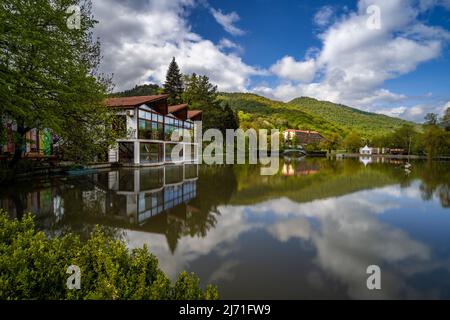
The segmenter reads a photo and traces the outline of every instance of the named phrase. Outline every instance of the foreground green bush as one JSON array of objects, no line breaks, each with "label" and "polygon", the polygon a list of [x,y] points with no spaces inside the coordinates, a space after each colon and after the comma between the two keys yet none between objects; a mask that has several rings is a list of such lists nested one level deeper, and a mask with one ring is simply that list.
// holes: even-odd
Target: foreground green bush
[{"label": "foreground green bush", "polygon": [[[0,299],[218,299],[218,293],[215,287],[208,285],[205,291],[200,288],[199,279],[193,274],[181,273],[174,285],[159,268],[157,258],[148,252],[146,246],[140,249],[128,250],[123,241],[113,240],[97,229],[86,242],[81,242],[79,237],[75,235],[68,235],[63,237],[50,239],[42,232],[37,232],[32,215],[28,215],[21,220],[11,220],[5,213],[0,211]],[[65,272],[70,265],[76,265],[80,267],[81,273],[81,290],[68,290],[66,283],[69,275]]]}]

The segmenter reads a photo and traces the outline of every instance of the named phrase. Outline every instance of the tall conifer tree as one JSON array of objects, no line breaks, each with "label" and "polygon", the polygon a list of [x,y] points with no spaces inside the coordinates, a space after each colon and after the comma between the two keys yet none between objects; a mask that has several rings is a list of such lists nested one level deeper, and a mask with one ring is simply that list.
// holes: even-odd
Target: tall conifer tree
[{"label": "tall conifer tree", "polygon": [[182,76],[179,68],[174,56],[171,62],[168,69],[166,76],[166,80],[164,84],[164,93],[169,94],[168,103],[172,105],[182,103],[183,83]]}]

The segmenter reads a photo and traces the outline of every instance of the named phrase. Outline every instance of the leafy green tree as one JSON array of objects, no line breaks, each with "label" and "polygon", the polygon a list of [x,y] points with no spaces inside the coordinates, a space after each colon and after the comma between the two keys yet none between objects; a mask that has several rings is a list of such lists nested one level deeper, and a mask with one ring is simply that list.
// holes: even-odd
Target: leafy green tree
[{"label": "leafy green tree", "polygon": [[337,148],[341,145],[342,141],[342,137],[339,134],[335,133],[331,133],[327,138],[322,144],[321,146],[322,148],[328,150],[331,154],[331,150],[337,150]]},{"label": "leafy green tree", "polygon": [[185,89],[183,96],[183,101],[189,104],[190,108],[203,110],[203,130],[214,128],[225,132],[226,129],[235,129],[239,127],[239,119],[235,112],[230,107],[228,103],[222,105],[218,99],[217,87],[210,82],[208,76],[200,76],[194,73],[191,75],[187,75],[184,77]]},{"label": "leafy green tree", "polygon": [[319,150],[320,149],[318,144],[316,143],[309,143],[311,144],[307,144],[305,147],[306,152],[311,153],[312,153]]},{"label": "leafy green tree", "polygon": [[[79,236],[71,234],[62,237],[48,238],[44,233],[37,230],[32,215],[27,215],[20,220],[12,220],[4,213],[0,211],[0,299],[106,299],[110,300],[123,299],[183,299],[218,299],[218,288],[208,285],[205,290],[200,289],[199,280],[194,274],[181,273],[173,285],[167,277],[159,267],[157,258],[149,252],[147,247],[128,250],[125,242],[113,239],[97,228],[86,241],[81,241]],[[69,290],[65,284],[69,275],[65,272],[70,265],[75,265],[79,267],[81,272],[81,290]]]},{"label": "leafy green tree", "polygon": [[290,145],[295,148],[299,145],[299,143],[298,138],[296,134],[294,134],[290,140]]},{"label": "leafy green tree", "polygon": [[424,119],[425,119],[425,124],[428,125],[437,125],[438,121],[438,115],[435,113],[427,113]]},{"label": "leafy green tree", "polygon": [[443,128],[447,131],[450,131],[450,107],[448,107],[444,113],[441,123]]},{"label": "leafy green tree", "polygon": [[[71,150],[81,154],[79,160],[86,160],[88,156],[106,151],[105,147],[114,142],[115,136],[111,129],[112,118],[103,104],[106,92],[110,86],[110,79],[96,72],[101,58],[99,42],[92,37],[92,29],[96,23],[91,14],[91,3],[87,0],[53,0],[33,1],[5,0],[0,3],[0,100],[2,101],[1,116],[7,120],[12,121],[16,124],[15,143],[16,147],[12,163],[14,167],[22,157],[22,147],[25,141],[25,135],[31,128],[48,129],[60,138],[59,143],[67,152]],[[71,28],[67,21],[73,13],[65,13],[69,5],[78,5],[81,9],[80,24],[79,28]]]},{"label": "leafy green tree", "polygon": [[[347,106],[330,102],[317,100],[313,98],[305,97],[300,97],[289,102],[286,104],[296,106],[298,111],[302,111],[317,117],[322,120],[327,121],[332,124],[327,126],[329,129],[341,127],[349,131],[353,131],[363,133],[366,137],[371,137],[378,134],[390,131],[394,128],[398,127],[407,121],[398,118],[390,117],[384,115],[367,112]],[[342,132],[336,132],[344,136],[346,135]],[[329,130],[333,132],[337,130]]]},{"label": "leafy green tree", "polygon": [[218,98],[217,87],[210,82],[208,76],[201,76],[194,73],[192,75],[188,75],[184,76],[185,89],[183,95],[183,101],[191,106],[196,107],[200,107],[204,109],[213,108],[217,107],[219,103],[217,99]]},{"label": "leafy green tree", "polygon": [[390,140],[391,140],[389,136],[382,134],[384,135],[377,135],[371,138],[370,140],[370,144],[374,147],[381,148],[386,147],[390,147]]},{"label": "leafy green tree", "polygon": [[439,155],[443,155],[449,153],[450,153],[450,134],[437,126],[429,126],[426,130],[423,137],[423,141],[426,152],[429,159],[433,159],[435,157]]},{"label": "leafy green tree", "polygon": [[172,105],[179,104],[182,102],[183,86],[183,78],[178,65],[174,56],[170,64],[166,75],[166,79],[164,85],[164,93],[169,94],[168,103]]},{"label": "leafy green tree", "polygon": [[239,119],[237,115],[230,107],[228,103],[227,102],[223,108],[223,124],[222,129],[223,131],[227,129],[238,129],[239,127]]},{"label": "leafy green tree", "polygon": [[351,152],[357,152],[360,147],[362,147],[363,143],[361,136],[358,133],[354,132],[350,132],[345,138],[343,143],[347,150]]},{"label": "leafy green tree", "polygon": [[409,124],[404,124],[399,128],[395,130],[391,137],[394,147],[401,148],[405,150],[410,150],[410,149],[414,144],[418,134],[416,130],[413,125]]}]

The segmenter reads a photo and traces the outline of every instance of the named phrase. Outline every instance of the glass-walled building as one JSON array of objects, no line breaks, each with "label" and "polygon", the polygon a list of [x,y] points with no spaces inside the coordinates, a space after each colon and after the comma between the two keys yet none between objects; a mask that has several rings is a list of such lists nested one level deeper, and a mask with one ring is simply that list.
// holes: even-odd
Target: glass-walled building
[{"label": "glass-walled building", "polygon": [[167,102],[168,95],[154,95],[152,96],[143,96],[116,98],[111,98],[106,101],[107,106],[116,111],[117,123],[117,130],[122,130],[123,138],[117,140],[117,145],[109,151],[109,162],[116,162],[126,165],[157,165],[188,161],[195,161],[197,157],[196,150],[198,146],[194,139],[194,125],[202,121],[202,112],[198,110],[188,110],[188,104],[169,106]]}]

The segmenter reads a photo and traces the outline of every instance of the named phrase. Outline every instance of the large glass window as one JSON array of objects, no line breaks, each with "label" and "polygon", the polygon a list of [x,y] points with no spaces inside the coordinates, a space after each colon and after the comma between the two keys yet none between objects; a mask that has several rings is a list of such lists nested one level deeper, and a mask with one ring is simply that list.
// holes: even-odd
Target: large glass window
[{"label": "large glass window", "polygon": [[164,126],[162,120],[163,117],[152,112],[148,112],[143,110],[139,110],[139,130],[138,135],[139,139],[154,140],[163,140],[163,128]]},{"label": "large glass window", "polygon": [[171,141],[172,134],[174,130],[174,126],[170,124],[165,124],[164,131],[164,135],[165,141]]},{"label": "large glass window", "polygon": [[122,163],[133,163],[134,161],[134,143],[132,142],[119,142],[118,147],[119,145],[119,162]]},{"label": "large glass window", "polygon": [[163,154],[163,144],[161,143],[153,143],[141,142],[139,143],[140,147],[140,163],[157,163],[162,162]]},{"label": "large glass window", "polygon": [[176,143],[166,143],[165,148],[165,161],[179,161],[183,159],[183,148],[179,148],[181,149],[178,155],[177,156],[178,159],[172,159],[172,152],[175,147],[175,146],[179,145]]},{"label": "large glass window", "polygon": [[189,133],[189,142],[193,142],[194,140],[194,130],[193,123],[189,120],[188,120],[183,123],[183,126],[185,130],[185,134],[188,135]]}]

